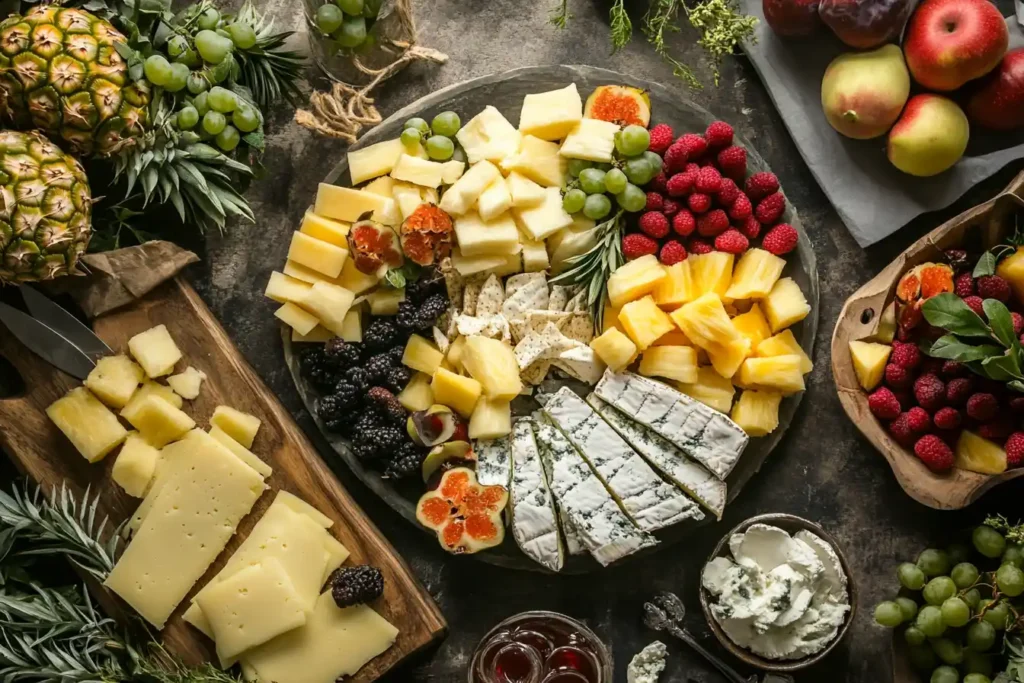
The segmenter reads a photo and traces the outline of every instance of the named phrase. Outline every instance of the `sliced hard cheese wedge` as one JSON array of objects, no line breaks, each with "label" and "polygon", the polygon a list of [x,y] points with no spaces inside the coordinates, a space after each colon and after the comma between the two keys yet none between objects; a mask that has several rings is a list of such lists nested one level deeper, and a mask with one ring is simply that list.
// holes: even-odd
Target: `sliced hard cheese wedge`
[{"label": "sliced hard cheese wedge", "polygon": [[556,508],[545,477],[531,422],[527,420],[520,420],[514,425],[511,437],[512,473],[509,494],[510,523],[516,542],[527,556],[556,573],[563,567],[564,551],[560,536]]},{"label": "sliced hard cheese wedge", "polygon": [[400,139],[396,138],[369,146],[361,149],[349,152],[347,156],[351,180],[354,185],[390,173],[399,158],[405,153],[405,149]]},{"label": "sliced hard cheese wedge", "polygon": [[143,523],[103,584],[120,596],[153,626],[162,628],[167,619],[224,548],[237,526],[266,488],[262,477],[201,431],[195,431],[188,441],[175,443],[163,450],[162,459],[177,462],[167,483],[163,485]]},{"label": "sliced hard cheese wedge", "polygon": [[246,653],[242,660],[255,670],[260,680],[278,683],[334,683],[340,676],[352,676],[368,662],[388,649],[395,641],[400,631],[370,608],[362,605],[341,609],[335,603],[329,591],[320,596],[305,625],[282,635]]},{"label": "sliced hard cheese wedge", "polygon": [[343,564],[345,560],[349,557],[350,553],[344,545],[327,532],[324,539],[326,562],[320,585],[324,585],[332,572]]},{"label": "sliced hard cheese wedge", "polygon": [[276,495],[274,503],[287,507],[297,513],[306,515],[323,528],[328,529],[332,527],[334,523],[331,519],[311,505],[293,494],[284,490],[280,490]]},{"label": "sliced hard cheese wedge", "polygon": [[211,424],[220,428],[230,437],[248,449],[252,447],[254,439],[261,425],[261,419],[227,406],[221,405],[216,408],[210,420]]},{"label": "sliced hard cheese wedge", "polygon": [[259,473],[265,478],[271,477],[273,471],[272,467],[239,443],[220,427],[215,425],[210,427],[209,434],[219,443],[224,446],[240,459]]},{"label": "sliced hard cheese wedge", "polygon": [[272,557],[241,570],[229,578],[201,592],[196,599],[212,630],[218,654],[222,661],[229,660],[247,650],[306,623],[307,611],[290,578],[278,560]]},{"label": "sliced hard cheese wedge", "polygon": [[365,212],[372,212],[373,219],[389,225],[394,225],[398,213],[396,204],[393,200],[373,193],[322,183],[319,186],[313,211],[318,215],[334,220],[352,223],[358,220]]},{"label": "sliced hard cheese wedge", "polygon": [[347,235],[350,228],[350,224],[336,221],[325,218],[307,210],[304,215],[299,231],[312,237],[348,250]]}]

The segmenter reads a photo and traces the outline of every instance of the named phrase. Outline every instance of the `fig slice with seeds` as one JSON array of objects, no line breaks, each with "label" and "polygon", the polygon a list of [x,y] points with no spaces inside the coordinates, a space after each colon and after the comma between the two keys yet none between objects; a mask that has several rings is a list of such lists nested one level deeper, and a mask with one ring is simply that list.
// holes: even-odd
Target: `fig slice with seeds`
[{"label": "fig slice with seeds", "polygon": [[394,230],[375,221],[362,218],[351,226],[348,236],[349,251],[356,267],[360,272],[379,276],[388,269],[401,267],[404,260],[398,236]]}]

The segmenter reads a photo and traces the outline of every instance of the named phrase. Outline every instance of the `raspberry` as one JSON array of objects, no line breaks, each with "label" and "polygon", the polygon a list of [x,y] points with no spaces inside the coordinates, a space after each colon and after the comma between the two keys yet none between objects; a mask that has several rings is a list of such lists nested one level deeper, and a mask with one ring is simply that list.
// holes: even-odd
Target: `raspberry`
[{"label": "raspberry", "polygon": [[755,239],[759,236],[761,229],[761,224],[751,215],[750,215],[738,225],[738,229],[751,240]]},{"label": "raspberry", "polygon": [[648,211],[661,211],[663,208],[665,199],[659,192],[647,192],[646,207],[644,208]]},{"label": "raspberry", "polygon": [[905,411],[915,406],[914,398],[910,392],[905,390],[892,391],[899,402],[901,407]]},{"label": "raspberry", "polygon": [[713,148],[721,148],[726,147],[732,144],[734,132],[732,127],[728,124],[722,121],[715,121],[709,125],[705,132],[704,136],[709,146]]},{"label": "raspberry", "polygon": [[948,360],[942,363],[941,370],[942,375],[949,377],[960,377],[966,374],[966,367],[961,363],[956,361]]},{"label": "raspberry", "polygon": [[755,215],[762,224],[775,224],[783,215],[785,208],[785,199],[781,193],[775,193],[759,201],[755,210]]},{"label": "raspberry", "polygon": [[963,299],[964,303],[980,316],[984,315],[982,298],[978,296],[968,296]]},{"label": "raspberry", "polygon": [[[775,226],[768,231],[762,241],[762,248],[771,253],[778,256],[788,253],[796,247],[798,242],[798,234],[795,228],[789,224],[784,223]],[[755,219],[763,224],[764,222],[759,217]]]},{"label": "raspberry", "polygon": [[667,182],[666,190],[670,197],[680,197],[686,195],[693,187],[695,180],[695,175],[688,172],[681,172],[670,176]]},{"label": "raspberry", "polygon": [[692,213],[686,209],[682,209],[672,217],[672,227],[675,233],[681,236],[687,237],[692,234],[696,227],[696,220]]},{"label": "raspberry", "polygon": [[736,180],[741,180],[746,176],[747,166],[747,153],[742,147],[736,146],[730,146],[720,151],[717,156],[717,164],[723,175]]},{"label": "raspberry", "polygon": [[674,139],[674,133],[671,127],[666,124],[658,124],[649,131],[650,139],[648,149],[660,155],[664,153],[673,143]]},{"label": "raspberry", "polygon": [[700,235],[706,237],[713,237],[721,234],[728,229],[730,225],[728,217],[722,209],[716,209],[706,214],[701,216],[697,220],[697,230]]},{"label": "raspberry", "polygon": [[732,206],[741,193],[735,182],[730,178],[724,178],[722,181],[722,186],[717,195],[717,199],[720,206],[727,207]]},{"label": "raspberry", "polygon": [[[928,374],[937,375],[941,373],[944,362],[942,359],[926,357],[923,360],[919,369],[919,374]],[[906,344],[913,342],[902,342]]]},{"label": "raspberry", "polygon": [[673,199],[667,198],[664,201],[664,206],[662,212],[668,217],[672,217],[679,212],[681,207],[679,203]]},{"label": "raspberry", "polygon": [[911,429],[908,422],[906,413],[903,413],[890,423],[889,428],[890,433],[897,442],[902,445],[908,447],[914,443],[915,435]]},{"label": "raspberry", "polygon": [[909,387],[912,380],[910,373],[904,368],[890,363],[886,365],[885,374],[885,381],[888,386],[898,389]]},{"label": "raspberry", "polygon": [[1011,411],[1016,414],[1020,414],[1024,413],[1024,397],[1018,396],[1009,400],[1009,404]]},{"label": "raspberry", "polygon": [[953,453],[948,444],[935,435],[924,435],[914,444],[914,451],[918,458],[931,470],[937,472],[944,472],[949,470],[953,467],[954,461]]},{"label": "raspberry", "polygon": [[1024,330],[1024,317],[1020,313],[1014,312],[1010,312],[1014,333],[1014,334],[1019,336]]},{"label": "raspberry", "polygon": [[901,406],[898,399],[888,387],[882,387],[877,389],[868,396],[868,405],[869,409],[874,416],[881,420],[892,420],[898,417],[901,412]]},{"label": "raspberry", "polygon": [[1014,430],[1014,425],[1010,420],[1004,417],[1000,417],[982,425],[978,426],[977,431],[980,436],[995,441],[1001,441],[1007,438]]},{"label": "raspberry", "polygon": [[1010,297],[1011,291],[1008,281],[997,275],[979,277],[976,282],[977,294],[983,299],[996,299],[1002,302],[1007,301]]},{"label": "raspberry", "polygon": [[1024,461],[1024,432],[1013,432],[1007,439],[1004,446],[1007,460],[1007,467],[1012,468],[1019,467]]},{"label": "raspberry", "polygon": [[689,243],[688,248],[689,253],[698,255],[710,253],[714,251],[713,247],[705,241],[697,238],[692,238]]},{"label": "raspberry", "polygon": [[933,417],[933,422],[937,428],[945,430],[955,429],[960,426],[962,419],[960,411],[952,407],[945,407],[938,410]]},{"label": "raspberry", "polygon": [[986,421],[995,416],[998,410],[998,402],[995,396],[990,393],[978,392],[969,397],[966,404],[966,411],[968,416],[979,421]]},{"label": "raspberry", "polygon": [[890,357],[889,362],[898,365],[907,369],[912,369],[918,366],[921,360],[921,355],[919,350],[916,345],[910,343],[894,342],[892,345],[892,351]]},{"label": "raspberry", "polygon": [[622,248],[623,256],[628,260],[632,260],[641,256],[658,253],[658,243],[653,239],[641,233],[632,233],[624,237],[622,241]]},{"label": "raspberry", "polygon": [[682,243],[676,240],[668,240],[662,247],[659,256],[659,261],[666,266],[670,266],[680,262],[687,258],[687,253],[685,248]]},{"label": "raspberry", "polygon": [[687,205],[693,213],[705,213],[711,206],[711,198],[709,195],[700,193],[692,193],[687,199]]},{"label": "raspberry", "polygon": [[677,141],[667,149],[663,156],[663,166],[666,173],[671,174],[677,172],[682,171],[686,164],[689,157],[686,146],[681,144]]},{"label": "raspberry", "polygon": [[961,298],[965,298],[974,294],[975,293],[974,280],[970,272],[965,272],[958,275],[954,278],[954,293]]},{"label": "raspberry", "polygon": [[933,412],[942,406],[945,402],[945,385],[935,374],[925,374],[916,379],[913,389],[915,398],[920,406],[928,411]]},{"label": "raspberry", "polygon": [[932,423],[928,412],[922,407],[916,406],[909,409],[906,413],[906,417],[908,425],[912,431],[919,434],[928,432],[931,428]]},{"label": "raspberry", "polygon": [[663,194],[667,191],[667,177],[665,171],[658,173],[650,182],[648,186],[653,191]]},{"label": "raspberry", "polygon": [[745,183],[745,191],[751,200],[755,202],[775,193],[780,189],[778,178],[772,172],[758,172],[750,176]]},{"label": "raspberry", "polygon": [[680,145],[690,160],[696,159],[702,155],[707,151],[708,145],[707,141],[700,135],[691,133],[682,135],[673,145]]},{"label": "raspberry", "polygon": [[696,191],[707,194],[712,195],[718,192],[722,186],[722,176],[718,169],[711,166],[706,166],[701,168],[697,176],[694,187]]},{"label": "raspberry", "polygon": [[973,392],[973,381],[969,378],[956,378],[949,381],[946,387],[946,401],[951,405],[963,405]]},{"label": "raspberry", "polygon": [[749,240],[741,233],[735,229],[729,229],[715,238],[715,246],[716,250],[737,255],[741,254],[749,248]]},{"label": "raspberry", "polygon": [[657,239],[663,238],[668,234],[670,226],[667,218],[664,214],[657,211],[648,211],[641,216],[638,223],[639,227],[642,232],[650,237]]},{"label": "raspberry", "polygon": [[744,194],[740,193],[729,208],[729,214],[730,218],[736,221],[744,221],[753,215],[753,207],[748,197]]}]

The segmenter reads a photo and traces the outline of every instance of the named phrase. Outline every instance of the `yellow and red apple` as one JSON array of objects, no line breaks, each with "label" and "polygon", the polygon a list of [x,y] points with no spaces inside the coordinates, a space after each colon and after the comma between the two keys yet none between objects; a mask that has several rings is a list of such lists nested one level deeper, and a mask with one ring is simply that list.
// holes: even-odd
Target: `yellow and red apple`
[{"label": "yellow and red apple", "polygon": [[907,64],[915,81],[929,89],[946,92],[956,90],[969,81],[980,78],[998,66],[1008,48],[1009,34],[1005,21],[1000,12],[990,0],[924,0],[911,18],[907,28],[904,45]]}]

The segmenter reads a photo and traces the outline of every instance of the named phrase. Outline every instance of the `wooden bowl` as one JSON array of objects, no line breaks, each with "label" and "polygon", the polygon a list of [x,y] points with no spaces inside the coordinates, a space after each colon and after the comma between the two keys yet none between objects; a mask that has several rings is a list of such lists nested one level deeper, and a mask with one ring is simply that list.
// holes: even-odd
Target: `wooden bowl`
[{"label": "wooden bowl", "polygon": [[820,652],[798,660],[768,660],[757,655],[733,642],[720,626],[711,612],[712,596],[701,583],[699,594],[702,611],[711,630],[720,643],[733,655],[748,665],[761,670],[779,673],[794,672],[810,667],[825,658],[847,634],[856,614],[858,602],[858,590],[848,562],[836,539],[816,523],[797,516],[781,513],[768,513],[749,518],[728,532],[719,542],[709,557],[708,562],[718,557],[727,556],[729,552],[728,541],[734,534],[744,532],[754,524],[764,524],[778,527],[791,534],[803,530],[813,533],[828,543],[836,553],[846,577],[850,608],[845,620],[832,641]]},{"label": "wooden bowl", "polygon": [[894,299],[897,283],[904,272],[921,263],[941,260],[943,250],[962,245],[979,245],[983,250],[995,245],[1013,228],[1012,214],[1024,211],[1024,171],[993,199],[971,209],[948,221],[917,241],[848,299],[840,313],[832,338],[831,352],[834,381],[844,410],[857,427],[888,461],[900,485],[915,500],[934,509],[959,509],[969,505],[994,486],[1024,474],[1024,469],[1013,469],[999,475],[985,475],[955,468],[949,473],[933,473],[916,456],[899,445],[868,409],[867,393],[858,384],[849,349],[849,341],[869,339],[877,333],[882,313]]}]

